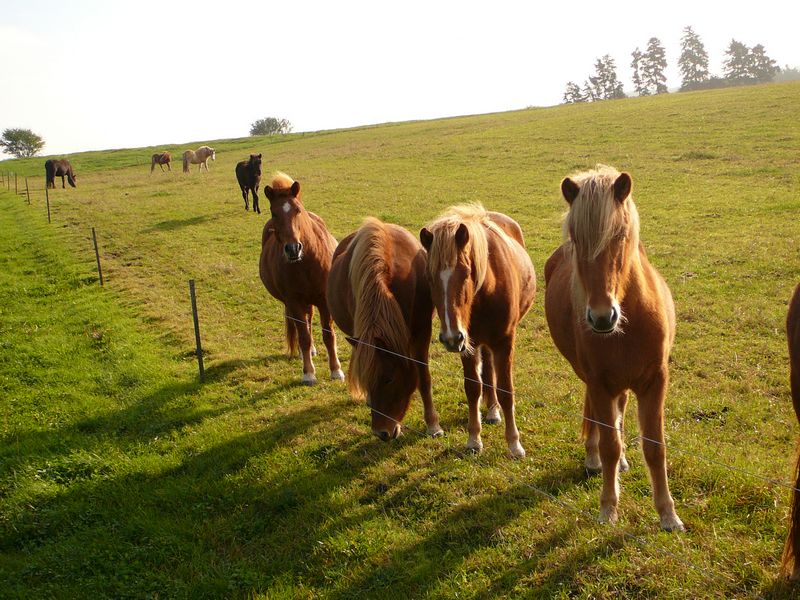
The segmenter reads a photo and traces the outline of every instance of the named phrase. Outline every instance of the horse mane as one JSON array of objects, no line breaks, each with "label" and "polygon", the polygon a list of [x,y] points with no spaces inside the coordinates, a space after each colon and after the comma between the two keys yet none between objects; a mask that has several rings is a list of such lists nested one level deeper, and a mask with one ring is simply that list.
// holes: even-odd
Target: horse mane
[{"label": "horse mane", "polygon": [[274,190],[278,191],[289,190],[293,185],[295,180],[291,177],[285,173],[280,171],[275,171],[272,176],[271,186]]},{"label": "horse mane", "polygon": [[564,239],[573,242],[569,245],[576,251],[576,240],[580,240],[580,251],[583,258],[596,259],[614,237],[628,231],[634,248],[638,247],[639,227],[639,219],[638,212],[631,196],[625,204],[626,210],[617,210],[618,203],[614,196],[614,183],[621,173],[614,168],[603,164],[599,164],[593,169],[569,176],[579,186],[579,192],[564,217],[563,226]]},{"label": "horse mane", "polygon": [[487,210],[479,203],[470,203],[450,207],[426,227],[433,235],[433,241],[428,254],[428,268],[432,276],[447,268],[451,268],[456,264],[458,250],[455,239],[455,234],[459,226],[463,224],[467,227],[469,234],[469,243],[471,258],[476,274],[476,291],[482,287],[488,268],[488,239],[486,230],[491,229],[507,241],[508,237],[491,219]]},{"label": "horse mane", "polygon": [[372,217],[368,217],[351,242],[352,253],[348,273],[355,302],[355,312],[353,322],[354,337],[358,340],[351,356],[348,384],[351,394],[357,398],[364,398],[367,390],[382,376],[378,345],[398,354],[406,354],[411,336],[404,317],[397,301],[389,288],[392,246],[386,224]]}]

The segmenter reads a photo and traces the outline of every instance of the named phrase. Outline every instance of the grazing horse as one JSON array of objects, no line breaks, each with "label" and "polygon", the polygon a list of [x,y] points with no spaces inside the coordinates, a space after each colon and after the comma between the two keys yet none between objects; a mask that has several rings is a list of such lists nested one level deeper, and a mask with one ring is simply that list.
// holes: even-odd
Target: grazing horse
[{"label": "grazing horse", "polygon": [[383,442],[396,438],[400,433],[402,421],[409,407],[414,390],[418,388],[423,401],[425,421],[429,435],[438,436],[443,434],[432,399],[428,357],[432,325],[433,305],[426,273],[426,253],[415,237],[400,226],[384,223],[374,218],[367,218],[362,227],[342,240],[335,251],[327,287],[328,304],[334,320],[347,335],[353,349],[348,375],[348,387],[355,398],[365,399],[372,410],[372,430]]},{"label": "grazing horse", "polygon": [[183,173],[189,173],[189,164],[199,164],[198,170],[201,171],[204,165],[208,173],[208,159],[215,161],[215,150],[207,146],[201,146],[197,151],[187,150],[183,153]]},{"label": "grazing horse", "polygon": [[305,209],[300,196],[300,184],[284,173],[277,172],[273,177],[271,186],[265,186],[264,192],[270,202],[271,218],[264,226],[259,268],[261,280],[270,294],[285,305],[286,338],[290,355],[294,354],[299,344],[303,362],[302,384],[311,385],[316,383],[315,368],[312,360],[313,346],[310,329],[314,305],[319,311],[323,338],[328,354],[331,379],[344,380],[344,375],[337,357],[335,338],[326,296],[326,286],[336,242],[319,216]]},{"label": "grazing horse", "polygon": [[[789,307],[786,324],[790,363],[790,381],[792,398],[795,415],[800,423],[800,284],[795,289]],[[789,575],[792,580],[800,580],[800,490],[800,450],[796,459],[795,474],[795,488],[792,493],[792,505],[790,519],[790,527],[785,546],[782,559],[782,569],[785,575]]]},{"label": "grazing horse", "polygon": [[567,359],[580,379],[586,384],[583,429],[586,451],[585,465],[590,472],[601,470],[603,478],[599,518],[600,522],[616,522],[619,492],[618,471],[627,469],[621,437],[629,389],[636,393],[643,452],[650,474],[654,502],[662,528],[669,531],[684,529],[668,487],[663,422],[663,411],[669,376],[668,361],[675,334],[675,312],[671,293],[665,281],[649,262],[639,239],[639,216],[631,194],[632,182],[630,175],[599,164],[596,169],[562,180],[561,190],[569,206],[564,222],[565,242],[550,256],[545,266],[545,312],[551,335],[557,348]]},{"label": "grazing horse", "polygon": [[55,188],[55,177],[60,176],[62,180],[62,188],[65,188],[64,176],[66,176],[69,183],[72,187],[76,187],[76,176],[69,161],[65,159],[50,159],[45,162],[46,180],[46,187],[51,188]]},{"label": "grazing horse", "polygon": [[521,230],[516,221],[500,213],[486,211],[481,205],[463,205],[450,208],[420,232],[420,238],[429,255],[428,270],[433,300],[437,310],[441,327],[439,338],[448,351],[460,353],[469,408],[467,449],[478,451],[482,450],[480,400],[483,395],[488,411],[488,422],[499,422],[498,398],[505,417],[505,437],[511,457],[525,457],[515,420],[512,370],[517,325],[533,303],[536,287],[534,268],[525,248]]},{"label": "grazing horse", "polygon": [[238,162],[235,168],[236,175],[244,201],[246,212],[249,208],[248,199],[248,192],[252,192],[253,202],[253,212],[260,214],[257,192],[261,177],[261,154],[251,154],[248,160]]},{"label": "grazing horse", "polygon": [[167,165],[169,171],[171,171],[171,155],[169,151],[165,151],[160,153],[154,153],[151,158],[151,173],[153,172],[156,165],[158,165],[163,172],[163,165]]}]

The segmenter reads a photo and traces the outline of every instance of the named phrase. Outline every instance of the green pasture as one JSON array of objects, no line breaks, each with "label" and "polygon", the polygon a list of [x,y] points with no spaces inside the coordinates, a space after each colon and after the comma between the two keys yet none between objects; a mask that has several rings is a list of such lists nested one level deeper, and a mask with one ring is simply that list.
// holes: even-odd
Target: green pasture
[{"label": "green pasture", "polygon": [[[798,429],[789,396],[784,320],[789,297],[800,276],[800,83],[788,83],[274,137],[254,137],[71,155],[79,187],[49,190],[52,224],[46,222],[43,158],[0,162],[0,171],[27,177],[32,201],[0,187],[0,598],[122,598],[705,598],[790,597],[798,593],[778,578]],[[339,240],[370,214],[417,231],[449,204],[474,200],[519,220],[540,282],[536,303],[519,328],[515,370],[518,424],[527,458],[507,459],[502,427],[484,426],[482,455],[465,454],[467,412],[458,358],[432,345],[434,399],[447,436],[427,439],[418,399],[406,419],[406,435],[388,445],[371,436],[368,410],[328,377],[325,357],[316,358],[318,386],[302,387],[300,362],[284,355],[282,307],[266,293],[257,275],[261,230],[270,211],[262,193],[262,216],[245,212],[233,168],[251,152],[262,152],[265,175],[279,168],[301,182],[306,207],[322,216]],[[580,431],[583,387],[551,342],[543,312],[543,263],[561,241],[561,178],[601,162],[631,172],[647,255],[671,285],[679,318],[666,414],[670,484],[686,533],[661,533],[636,435],[635,401],[630,403],[626,434],[631,471],[621,476],[620,523],[614,526],[596,524],[601,479],[585,476]],[[187,280],[195,280],[208,379],[198,382]],[[205,143],[218,151],[209,172],[181,173],[180,153]],[[172,150],[174,171],[149,173],[151,152]],[[96,228],[106,286],[97,283],[91,227]],[[351,349],[340,334],[337,347],[346,369]]]}]

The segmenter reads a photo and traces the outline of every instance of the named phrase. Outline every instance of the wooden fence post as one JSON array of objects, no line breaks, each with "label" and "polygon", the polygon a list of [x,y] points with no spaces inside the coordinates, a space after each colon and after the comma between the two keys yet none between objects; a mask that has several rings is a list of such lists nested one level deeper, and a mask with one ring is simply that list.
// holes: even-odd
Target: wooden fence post
[{"label": "wooden fence post", "polygon": [[28,179],[26,176],[25,180],[26,190],[25,189],[27,200],[27,202],[30,206],[30,197],[29,190]]},{"label": "wooden fence post", "polygon": [[15,195],[18,194],[17,176],[16,172],[14,175],[15,189]]},{"label": "wooden fence post", "polygon": [[47,213],[48,219],[48,223],[51,223],[50,207],[49,198],[49,192],[47,187],[45,187],[46,197]]},{"label": "wooden fence post", "polygon": [[204,382],[204,368],[202,351],[198,316],[196,300],[195,286],[195,282],[192,278],[189,282],[190,295],[194,325],[195,338],[196,344],[196,353],[198,361],[199,373],[200,382]]},{"label": "wooden fence post", "polygon": [[95,229],[96,228],[92,227],[92,235],[96,257],[97,267],[98,270],[99,280],[101,287],[104,285],[100,259],[97,241]]}]

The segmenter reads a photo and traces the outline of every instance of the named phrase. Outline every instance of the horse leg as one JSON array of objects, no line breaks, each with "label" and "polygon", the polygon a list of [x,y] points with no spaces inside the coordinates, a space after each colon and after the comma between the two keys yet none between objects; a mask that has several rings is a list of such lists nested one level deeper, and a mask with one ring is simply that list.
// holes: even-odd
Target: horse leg
[{"label": "horse leg", "polygon": [[261,213],[258,200],[257,191],[257,186],[255,186],[251,189],[253,201],[253,210],[259,214]]},{"label": "horse leg", "polygon": [[313,327],[312,321],[313,317],[313,306],[311,306],[308,314],[307,315],[307,325],[309,333],[311,340],[311,356],[315,357],[319,354],[315,346],[312,333]]},{"label": "horse leg", "polygon": [[625,413],[629,397],[627,390],[617,397],[618,411],[618,420],[617,425],[620,435],[622,443],[622,447],[619,467],[620,473],[627,472],[629,469],[629,464],[626,457],[625,434],[624,423],[625,417]]},{"label": "horse leg", "polygon": [[513,333],[491,350],[492,354],[497,381],[498,397],[505,419],[505,436],[509,452],[512,458],[521,458],[525,457],[525,451],[519,440],[519,432],[516,425],[513,389],[513,365],[515,337]]},{"label": "horse leg", "polygon": [[594,422],[596,419],[591,410],[591,400],[589,394],[588,385],[587,387],[584,399],[584,415],[582,431],[586,455],[584,464],[586,470],[589,475],[598,475],[602,470],[602,466],[599,451],[599,434],[598,425]]},{"label": "horse leg", "polygon": [[344,380],[345,376],[341,368],[341,365],[337,355],[335,333],[333,329],[333,321],[326,303],[321,304],[323,305],[318,306],[323,339],[327,352],[330,371],[330,376],[331,380]]},{"label": "horse leg", "polygon": [[500,409],[497,396],[497,389],[493,358],[491,351],[487,346],[481,346],[480,349],[482,391],[481,395],[483,402],[487,409],[485,421],[488,424],[499,424],[502,420]]},{"label": "horse leg", "polygon": [[290,308],[287,304],[287,311],[295,326],[297,332],[298,344],[303,362],[303,374],[300,382],[304,385],[314,385],[317,381],[315,373],[315,368],[312,359],[312,341],[308,325],[309,314],[312,310],[311,306],[295,305]]},{"label": "horse leg", "polygon": [[248,195],[248,189],[245,187],[241,187],[241,193],[244,200],[245,208],[246,212],[247,211],[249,210]]},{"label": "horse leg", "polygon": [[634,390],[637,395],[638,415],[642,440],[643,453],[649,470],[655,507],[659,515],[661,528],[668,531],[684,531],[684,525],[676,513],[673,499],[670,493],[667,478],[666,453],[663,420],[663,411],[668,379],[666,367],[642,390]]},{"label": "horse leg", "polygon": [[153,173],[155,165],[155,162],[151,162],[151,174]]},{"label": "horse leg", "polygon": [[479,404],[481,391],[481,384],[476,355],[461,355],[464,378],[464,386],[469,408],[468,417],[468,440],[466,446],[468,450],[479,452],[483,450],[483,444],[480,436],[481,432],[481,425]]},{"label": "horse leg", "polygon": [[65,189],[65,175],[61,175],[62,183],[62,188]]},{"label": "horse leg", "polygon": [[622,447],[619,431],[616,427],[618,407],[615,396],[611,395],[599,386],[592,386],[587,395],[591,404],[591,412],[595,421],[594,426],[598,431],[598,446],[603,480],[600,498],[600,511],[598,519],[601,523],[609,522],[614,524],[618,519],[618,509],[619,491],[618,470]]},{"label": "horse leg", "polygon": [[411,349],[411,354],[415,361],[418,375],[418,388],[423,404],[424,418],[428,435],[435,437],[443,436],[444,432],[439,423],[439,417],[433,403],[431,379],[428,363],[431,333],[432,327],[429,320],[413,337]]}]

